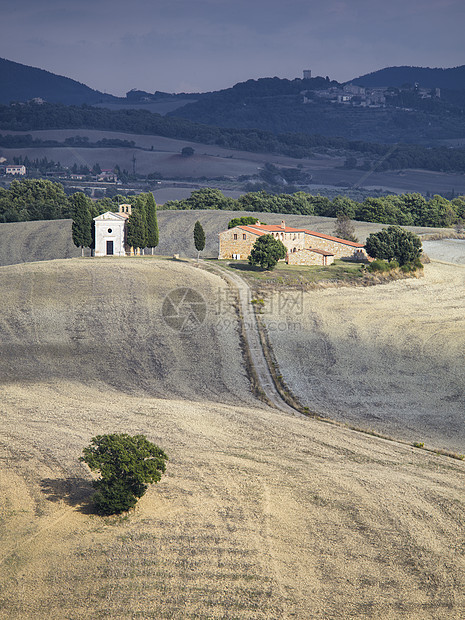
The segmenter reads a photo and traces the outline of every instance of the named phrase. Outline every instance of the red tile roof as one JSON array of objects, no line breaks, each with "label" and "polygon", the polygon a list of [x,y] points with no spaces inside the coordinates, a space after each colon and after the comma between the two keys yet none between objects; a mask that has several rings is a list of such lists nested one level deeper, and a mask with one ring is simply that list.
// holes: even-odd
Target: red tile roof
[{"label": "red tile roof", "polygon": [[284,228],[280,225],[265,225],[255,224],[257,225],[237,226],[236,228],[261,236],[264,234],[269,234],[273,232],[293,233],[301,232],[327,240],[345,244],[357,248],[364,248],[363,244],[353,242],[332,236],[301,228],[296,228],[285,226]]},{"label": "red tile roof", "polygon": [[262,236],[268,234],[268,232],[266,231],[262,231],[256,230],[253,228],[249,226],[239,226],[235,228],[238,228],[247,232],[255,234],[259,236]]},{"label": "red tile roof", "polygon": [[[325,256],[334,256],[334,253],[329,252],[324,250],[313,248],[309,248],[308,251],[318,253]],[[298,249],[297,252],[299,251]],[[300,251],[302,251],[301,249]]]}]

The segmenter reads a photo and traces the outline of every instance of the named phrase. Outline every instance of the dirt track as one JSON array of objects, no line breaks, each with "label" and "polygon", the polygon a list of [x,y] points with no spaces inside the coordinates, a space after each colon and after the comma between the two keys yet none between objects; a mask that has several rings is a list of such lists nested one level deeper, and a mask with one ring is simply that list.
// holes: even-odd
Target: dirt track
[{"label": "dirt track", "polygon": [[[0,432],[0,524],[0,618],[242,618],[462,618],[465,611],[465,565],[463,544],[465,463],[306,419],[291,418],[252,400],[244,371],[234,317],[223,298],[220,315],[212,308],[200,330],[179,334],[160,325],[162,300],[172,286],[194,286],[210,304],[223,281],[191,267],[165,260],[72,260],[0,268],[0,282],[4,311],[0,318],[2,330]],[[100,519],[87,513],[90,475],[77,458],[93,434],[118,431],[143,433],[166,450],[170,458],[167,475],[141,501],[127,520]]]}]

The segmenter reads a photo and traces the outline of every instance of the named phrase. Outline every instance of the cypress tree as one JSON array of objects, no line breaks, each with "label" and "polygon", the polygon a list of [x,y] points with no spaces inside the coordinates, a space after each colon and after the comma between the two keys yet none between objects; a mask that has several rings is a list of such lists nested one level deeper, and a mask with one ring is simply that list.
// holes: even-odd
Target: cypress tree
[{"label": "cypress tree", "polygon": [[146,244],[145,217],[142,209],[133,208],[131,214],[128,219],[128,223],[127,242],[131,247],[140,249],[145,248]]},{"label": "cypress tree", "polygon": [[146,204],[147,234],[147,247],[151,248],[152,256],[154,248],[158,246],[159,240],[159,231],[158,227],[156,209],[156,205],[154,197],[152,192],[147,193]]},{"label": "cypress tree", "polygon": [[83,256],[84,250],[83,252],[84,247],[90,247],[93,241],[92,234],[92,217],[90,211],[87,197],[81,192],[76,193],[69,199],[72,205],[73,220],[72,227],[72,236],[74,244],[78,247],[81,247],[81,255]]},{"label": "cypress tree", "polygon": [[194,227],[194,241],[195,247],[198,251],[197,262],[199,259],[199,252],[204,250],[205,244],[205,234],[202,226],[198,220]]}]

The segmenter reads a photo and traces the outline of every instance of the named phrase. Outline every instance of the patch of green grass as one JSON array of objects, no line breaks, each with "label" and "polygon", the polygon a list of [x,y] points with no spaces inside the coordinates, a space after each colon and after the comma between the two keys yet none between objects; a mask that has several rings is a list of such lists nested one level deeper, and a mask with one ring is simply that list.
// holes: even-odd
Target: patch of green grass
[{"label": "patch of green grass", "polygon": [[272,271],[265,271],[253,266],[249,265],[247,261],[218,260],[217,263],[223,267],[244,277],[252,283],[275,284],[279,285],[298,286],[321,282],[346,282],[358,279],[363,277],[365,273],[365,267],[363,264],[346,261],[338,259],[331,266],[313,266],[289,265],[280,261]]}]

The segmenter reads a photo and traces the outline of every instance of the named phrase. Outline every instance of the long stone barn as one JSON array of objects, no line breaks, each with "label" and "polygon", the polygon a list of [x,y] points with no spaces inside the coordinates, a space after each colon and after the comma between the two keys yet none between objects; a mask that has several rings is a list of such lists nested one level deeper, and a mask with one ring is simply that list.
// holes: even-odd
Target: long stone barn
[{"label": "long stone barn", "polygon": [[241,260],[247,259],[256,240],[261,236],[270,234],[275,238],[281,240],[288,251],[285,259],[288,264],[303,265],[330,265],[337,259],[344,258],[356,261],[366,261],[368,257],[363,245],[306,229],[287,227],[284,220],[280,225],[272,225],[258,224],[237,226],[219,233],[219,259],[230,259]]}]

